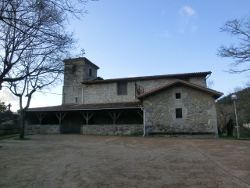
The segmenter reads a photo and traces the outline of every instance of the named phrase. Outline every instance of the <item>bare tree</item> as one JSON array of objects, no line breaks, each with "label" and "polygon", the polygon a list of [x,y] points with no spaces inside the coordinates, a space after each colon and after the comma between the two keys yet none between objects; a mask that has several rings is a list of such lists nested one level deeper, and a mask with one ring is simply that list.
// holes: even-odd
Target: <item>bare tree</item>
[{"label": "bare tree", "polygon": [[[65,26],[68,20],[69,15],[75,16],[79,16],[84,13],[84,6],[87,1],[88,0],[79,0],[77,1],[69,0],[0,0],[0,53],[0,90],[4,82],[13,82],[24,79],[27,75],[22,64],[28,52],[29,57],[34,56],[34,57],[38,56],[42,57],[47,61],[53,62],[60,61],[68,55],[67,51],[72,45],[74,41],[71,33],[66,32]],[[59,55],[54,56],[56,50]],[[73,4],[73,2],[79,2],[78,4]],[[29,72],[31,75],[35,72]],[[79,4],[83,6],[79,6]]]},{"label": "bare tree", "polygon": [[[0,90],[4,82],[11,92],[19,98],[20,114],[21,126],[22,130],[19,138],[24,138],[24,124],[26,112],[30,104],[32,96],[35,92],[49,86],[60,78],[60,76],[63,72],[63,64],[62,60],[69,57],[69,50],[72,49],[74,42],[73,35],[66,30],[65,26],[70,15],[77,17],[84,13],[84,6],[78,6],[78,4],[73,4],[74,0],[0,0],[0,25],[1,29],[0,34]],[[77,0],[81,5],[85,5],[88,0]]]},{"label": "bare tree", "polygon": [[225,32],[237,38],[237,44],[232,44],[228,46],[226,46],[222,45],[218,50],[218,55],[222,57],[229,57],[234,59],[235,60],[233,64],[232,63],[232,67],[234,67],[229,70],[230,73],[241,73],[245,72],[250,71],[250,64],[249,66],[250,58],[250,16],[240,19],[236,19],[228,21],[225,24],[221,29],[222,32]]},{"label": "bare tree", "polygon": [[[32,57],[26,57],[25,64],[23,64],[23,67],[26,67],[25,71],[27,76],[23,79],[18,81],[13,82],[9,82],[8,86],[10,90],[14,95],[18,97],[19,101],[19,105],[20,125],[21,129],[20,136],[21,139],[24,138],[25,122],[26,116],[26,112],[30,105],[31,100],[33,95],[36,91],[41,90],[52,84],[55,84],[59,77],[61,73],[60,68],[61,68],[61,64],[53,64],[53,66],[50,65],[52,64],[45,61],[42,59],[35,59],[31,56]],[[29,73],[32,72],[32,74]]]}]

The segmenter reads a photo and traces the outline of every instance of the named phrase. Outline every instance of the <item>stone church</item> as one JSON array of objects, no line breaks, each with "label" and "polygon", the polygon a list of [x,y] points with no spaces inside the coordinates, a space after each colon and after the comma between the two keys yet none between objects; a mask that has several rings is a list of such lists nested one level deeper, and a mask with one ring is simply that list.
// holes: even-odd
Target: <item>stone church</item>
[{"label": "stone church", "polygon": [[99,67],[86,58],[82,57],[80,58],[70,59],[64,60],[65,68],[62,101],[62,105],[37,108],[30,108],[28,111],[28,117],[26,121],[26,133],[50,134],[71,133],[98,135],[139,135],[172,136],[217,137],[217,119],[215,103],[215,99],[220,97],[222,93],[208,88],[206,82],[207,78],[212,72],[202,72],[178,74],[171,74],[150,76],[109,79],[104,79],[98,76],[98,71]]}]

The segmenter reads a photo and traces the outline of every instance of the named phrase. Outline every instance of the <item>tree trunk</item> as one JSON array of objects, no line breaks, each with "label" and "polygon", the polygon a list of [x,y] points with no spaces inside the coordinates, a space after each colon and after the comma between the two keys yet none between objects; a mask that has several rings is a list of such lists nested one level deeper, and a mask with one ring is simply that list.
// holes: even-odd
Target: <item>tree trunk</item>
[{"label": "tree trunk", "polygon": [[20,110],[19,118],[21,119],[19,119],[20,125],[20,133],[19,137],[20,139],[24,139],[25,129],[25,124],[26,114],[26,110],[22,109],[23,110]]}]

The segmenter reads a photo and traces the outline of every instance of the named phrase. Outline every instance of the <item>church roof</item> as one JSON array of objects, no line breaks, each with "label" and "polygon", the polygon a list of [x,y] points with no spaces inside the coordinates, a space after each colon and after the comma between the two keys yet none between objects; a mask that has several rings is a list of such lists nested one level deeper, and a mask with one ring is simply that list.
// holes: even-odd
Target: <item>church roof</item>
[{"label": "church roof", "polygon": [[142,99],[157,93],[161,91],[169,88],[175,86],[179,85],[183,85],[198,90],[205,92],[211,95],[216,99],[223,95],[223,93],[207,88],[193,83],[182,80],[177,79],[169,83],[163,85],[159,87],[153,89],[142,94],[137,97],[138,99]]},{"label": "church roof", "polygon": [[81,57],[77,58],[67,59],[63,60],[64,63],[72,62],[83,61],[93,66],[97,69],[99,69],[99,67],[93,63],[88,59],[85,57]]},{"label": "church roof", "polygon": [[157,75],[152,76],[134,77],[121,78],[107,79],[102,80],[84,81],[80,83],[85,84],[100,84],[104,83],[119,82],[133,81],[148,80],[164,79],[168,78],[169,79],[188,79],[192,77],[206,77],[206,76],[211,74],[213,72],[209,71],[207,72],[199,72],[191,73],[175,74]]}]

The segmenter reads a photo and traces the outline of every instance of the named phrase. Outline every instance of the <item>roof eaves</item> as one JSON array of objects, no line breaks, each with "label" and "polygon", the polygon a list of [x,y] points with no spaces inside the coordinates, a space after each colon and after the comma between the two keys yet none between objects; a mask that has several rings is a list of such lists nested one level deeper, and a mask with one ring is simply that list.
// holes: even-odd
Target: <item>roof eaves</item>
[{"label": "roof eaves", "polygon": [[210,94],[216,99],[223,95],[223,93],[207,88],[198,85],[190,82],[188,82],[181,80],[174,80],[174,81],[167,84],[161,86],[157,88],[151,90],[137,97],[138,99],[142,99],[146,97],[161,91],[162,90],[178,84],[182,84],[186,86],[191,87],[195,89],[197,89],[201,91],[206,92]]},{"label": "roof eaves", "polygon": [[140,99],[144,98],[148,96],[156,93],[173,85],[177,83],[178,80],[175,80],[171,82],[163,85],[161,86],[148,91],[138,96],[137,98]]},{"label": "roof eaves", "polygon": [[67,62],[84,61],[90,64],[98,69],[99,69],[99,67],[93,63],[88,59],[85,57],[80,57],[76,58],[68,59],[63,60],[64,63]]},{"label": "roof eaves", "polygon": [[28,109],[27,111],[30,112],[54,112],[71,111],[90,110],[102,110],[121,109],[128,109],[141,108],[141,103],[139,102],[127,102],[125,103],[106,103],[88,104],[76,104],[64,105],[47,107],[33,108]]},{"label": "roof eaves", "polygon": [[109,79],[89,81],[84,81],[80,83],[84,84],[98,84],[114,82],[131,81],[147,80],[154,79],[174,78],[175,79],[181,78],[198,77],[205,77],[213,72],[209,71],[206,71],[208,72],[198,72],[192,73],[174,74],[161,75],[147,76],[137,77],[119,78]]},{"label": "roof eaves", "polygon": [[73,104],[66,104],[66,105],[50,106],[44,107],[40,107],[30,108],[26,111],[29,112],[42,111],[46,112],[44,111],[66,111],[64,110],[69,109],[75,105]]},{"label": "roof eaves", "polygon": [[190,83],[186,83],[188,82],[183,81],[184,83],[182,84],[189,86],[193,88],[195,88],[202,91],[209,93],[216,99],[223,95],[223,93],[213,90],[209,88],[204,87],[196,84]]}]

